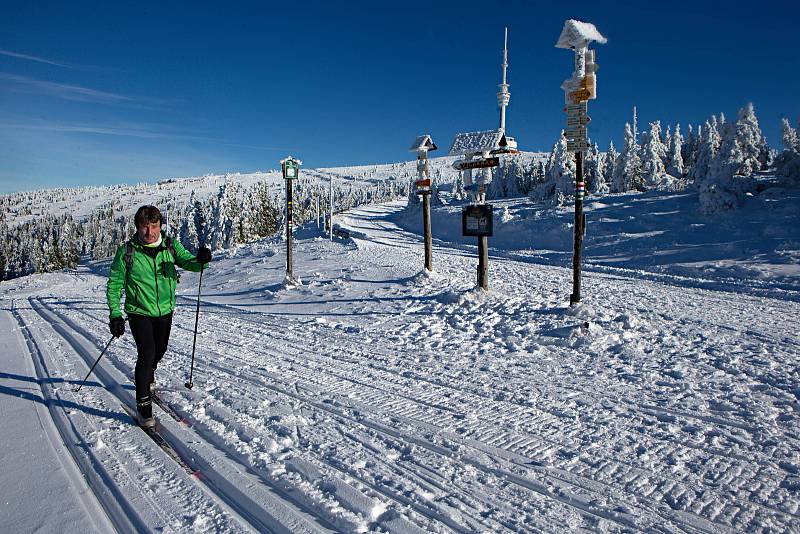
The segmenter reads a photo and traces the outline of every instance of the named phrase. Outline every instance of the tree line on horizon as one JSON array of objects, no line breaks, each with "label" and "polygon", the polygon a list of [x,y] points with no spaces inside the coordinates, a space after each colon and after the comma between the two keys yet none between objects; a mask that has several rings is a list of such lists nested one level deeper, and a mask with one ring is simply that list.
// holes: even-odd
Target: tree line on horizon
[{"label": "tree line on horizon", "polygon": [[[76,221],[69,213],[58,216],[47,214],[14,226],[8,224],[5,209],[0,212],[0,281],[32,274],[76,267],[81,258],[100,260],[113,256],[119,246],[135,234],[133,214],[118,198],[92,212],[85,221]],[[264,180],[247,187],[234,180],[226,180],[213,195],[203,200],[192,190],[188,201],[172,198],[160,198],[156,203],[163,215],[166,234],[180,241],[192,253],[202,245],[217,251],[227,249],[285,232],[285,199],[282,187]],[[393,178],[369,187],[355,187],[343,180],[334,187],[334,206],[340,211],[366,204],[392,200],[407,195],[407,181]],[[296,181],[293,190],[293,219],[297,225],[316,218],[318,201],[320,213],[324,214],[330,208],[329,191],[310,179]],[[49,194],[59,195],[57,190]]]},{"label": "tree line on horizon", "polygon": [[[739,110],[736,122],[727,121],[723,113],[696,127],[689,125],[685,138],[679,124],[663,129],[660,121],[651,122],[646,130],[639,135],[635,107],[632,123],[625,123],[622,150],[617,152],[612,140],[607,151],[602,152],[595,143],[584,158],[584,179],[588,193],[595,196],[613,193],[644,192],[650,190],[680,191],[690,189],[697,191],[700,208],[704,213],[713,214],[740,206],[746,194],[756,190],[756,178],[759,172],[770,171],[794,183],[800,182],[800,146],[796,128],[783,118],[782,152],[771,149],[762,133],[752,103]],[[528,195],[532,200],[561,205],[574,201],[576,171],[574,154],[567,151],[567,140],[562,132],[546,159],[536,159],[526,162],[517,156],[506,157],[498,168],[493,169],[491,182],[487,184],[487,198],[494,199]],[[449,186],[455,198],[467,198],[460,173]]]},{"label": "tree line on horizon", "polygon": [[[662,130],[660,121],[653,121],[639,136],[635,108],[633,124],[625,123],[622,151],[618,152],[612,143],[604,153],[595,144],[584,159],[584,177],[589,195],[657,190],[679,191],[690,189],[697,191],[700,208],[708,215],[738,207],[746,195],[756,190],[757,175],[767,170],[795,185],[800,184],[800,141],[796,130],[783,118],[782,152],[770,148],[761,132],[752,103],[741,109],[734,123],[721,114],[694,128],[690,125],[684,138],[679,124]],[[67,189],[21,193],[0,197],[0,281],[35,273],[75,267],[81,258],[102,259],[112,256],[119,245],[134,235],[132,207],[115,197],[93,211],[85,221],[77,221],[69,214],[57,216],[47,213],[18,225],[8,220],[12,204],[17,214],[32,215],[30,205],[36,196],[49,196],[45,201],[63,200]],[[167,234],[180,240],[191,252],[203,245],[219,251],[284,232],[285,222],[283,186],[263,181],[245,187],[228,174],[216,193],[202,199],[192,189],[189,199],[165,196],[153,200],[164,213]],[[558,207],[573,201],[575,188],[575,161],[562,132],[546,159],[525,154],[503,156],[500,166],[490,170],[492,179],[487,185],[487,199],[526,197]],[[379,166],[353,171],[353,176],[339,176],[334,191],[334,205],[339,210],[406,197],[410,207],[416,207],[420,200],[414,189],[415,174],[402,164],[391,164],[382,180],[375,186],[355,187],[352,180],[379,177]],[[294,219],[299,225],[316,217],[317,201],[323,214],[329,210],[329,191],[311,178],[325,172],[309,170],[294,186]],[[454,200],[468,199],[461,172],[448,172],[439,167],[432,170],[434,203],[440,202],[440,190],[448,189]],[[91,193],[97,199],[115,188],[106,188]]]}]

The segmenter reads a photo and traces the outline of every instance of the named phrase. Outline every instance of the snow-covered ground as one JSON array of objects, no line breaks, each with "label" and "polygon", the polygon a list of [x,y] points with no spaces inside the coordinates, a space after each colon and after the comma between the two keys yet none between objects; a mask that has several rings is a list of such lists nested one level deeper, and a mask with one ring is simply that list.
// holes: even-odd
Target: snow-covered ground
[{"label": "snow-covered ground", "polygon": [[[130,333],[115,341],[80,394],[73,391],[108,340],[104,294],[107,262],[82,266],[76,271],[30,276],[0,284],[0,410],[4,426],[0,464],[0,523],[5,531],[101,531],[443,532],[684,531],[689,532],[800,531],[800,339],[796,328],[800,302],[796,233],[766,227],[767,211],[744,208],[734,237],[720,220],[692,215],[685,195],[608,196],[590,206],[582,304],[570,309],[569,213],[541,213],[524,201],[498,202],[495,237],[490,238],[490,292],[476,291],[474,245],[458,236],[456,207],[443,206],[434,216],[434,273],[422,272],[422,248],[415,221],[397,204],[356,209],[338,220],[352,238],[329,241],[310,226],[297,232],[294,269],[302,285],[285,287],[283,244],[263,241],[226,253],[205,272],[193,389],[184,389],[191,353],[198,274],[183,273],[170,350],[157,373],[158,389],[183,422],[155,409],[164,436],[198,474],[190,476],[131,422],[122,405],[132,406],[135,347]],[[781,203],[771,214],[797,224],[797,216]]]}]

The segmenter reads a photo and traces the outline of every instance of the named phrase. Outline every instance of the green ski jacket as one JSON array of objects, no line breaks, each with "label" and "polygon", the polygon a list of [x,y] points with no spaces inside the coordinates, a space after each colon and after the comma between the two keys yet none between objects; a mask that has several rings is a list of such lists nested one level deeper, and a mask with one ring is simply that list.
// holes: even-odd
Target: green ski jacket
[{"label": "green ski jacket", "polygon": [[111,265],[106,294],[111,318],[123,316],[120,309],[121,289],[125,288],[125,312],[152,317],[158,317],[171,313],[176,308],[176,293],[177,277],[176,264],[183,269],[196,272],[201,271],[201,265],[192,254],[185,249],[178,240],[172,240],[175,256],[166,247],[167,237],[162,231],[162,242],[153,258],[147,253],[135,234],[130,240],[133,250],[131,264],[129,268],[125,259],[127,243],[119,247]]}]

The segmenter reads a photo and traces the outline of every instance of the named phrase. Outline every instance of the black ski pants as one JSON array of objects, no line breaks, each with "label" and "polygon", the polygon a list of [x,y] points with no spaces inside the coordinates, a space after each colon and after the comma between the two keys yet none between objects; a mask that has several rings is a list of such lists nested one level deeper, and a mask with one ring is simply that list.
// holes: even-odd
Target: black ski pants
[{"label": "black ski pants", "polygon": [[128,314],[130,329],[136,343],[138,355],[135,371],[135,377],[137,404],[141,405],[146,404],[149,408],[150,402],[150,396],[149,385],[152,381],[154,372],[158,364],[166,352],[171,329],[173,313],[158,317],[151,317],[135,314]]}]

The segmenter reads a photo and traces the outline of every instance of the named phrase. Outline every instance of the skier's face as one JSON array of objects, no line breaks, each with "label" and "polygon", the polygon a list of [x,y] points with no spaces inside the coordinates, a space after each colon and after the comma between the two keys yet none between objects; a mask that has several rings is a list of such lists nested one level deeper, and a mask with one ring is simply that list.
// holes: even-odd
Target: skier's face
[{"label": "skier's face", "polygon": [[160,234],[161,226],[161,221],[152,221],[154,222],[144,221],[138,227],[138,235],[141,242],[145,244],[151,244],[157,241]]}]

